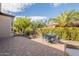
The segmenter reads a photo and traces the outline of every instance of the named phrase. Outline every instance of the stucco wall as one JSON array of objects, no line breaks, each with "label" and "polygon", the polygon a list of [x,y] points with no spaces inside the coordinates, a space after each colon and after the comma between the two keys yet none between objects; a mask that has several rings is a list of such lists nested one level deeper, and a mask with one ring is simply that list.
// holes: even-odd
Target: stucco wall
[{"label": "stucco wall", "polygon": [[11,30],[12,24],[11,24],[13,20],[13,17],[6,16],[2,15],[0,15],[0,38],[3,38],[4,36],[4,38],[13,36],[13,32]]}]

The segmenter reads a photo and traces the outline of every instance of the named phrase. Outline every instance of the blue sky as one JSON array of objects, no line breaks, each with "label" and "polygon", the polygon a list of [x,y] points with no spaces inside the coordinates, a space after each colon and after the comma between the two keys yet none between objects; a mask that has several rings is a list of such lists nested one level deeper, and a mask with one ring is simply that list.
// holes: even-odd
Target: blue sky
[{"label": "blue sky", "polygon": [[[79,10],[79,4],[75,3],[64,3],[66,4],[62,3],[59,4],[55,3],[50,3],[52,4],[48,3],[37,3],[33,4],[29,4],[23,5],[24,6],[20,8],[22,9],[17,12],[13,12],[11,13],[15,13],[16,16],[40,16],[49,18],[54,17],[55,17],[61,13],[66,10],[69,10],[74,9]],[[22,5],[21,3],[20,7]],[[19,7],[18,9],[20,9]],[[16,4],[17,4],[17,3],[16,2]],[[13,7],[12,6],[12,8],[13,8]],[[6,7],[6,9],[7,9],[7,8]]]}]

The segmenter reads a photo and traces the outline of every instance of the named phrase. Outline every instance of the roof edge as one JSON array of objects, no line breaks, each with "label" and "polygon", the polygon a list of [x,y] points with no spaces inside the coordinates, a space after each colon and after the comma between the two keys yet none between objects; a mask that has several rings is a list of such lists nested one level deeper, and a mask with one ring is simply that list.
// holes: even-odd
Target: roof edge
[{"label": "roof edge", "polygon": [[14,17],[16,16],[8,14],[1,12],[0,13],[0,14],[6,16],[10,17]]}]

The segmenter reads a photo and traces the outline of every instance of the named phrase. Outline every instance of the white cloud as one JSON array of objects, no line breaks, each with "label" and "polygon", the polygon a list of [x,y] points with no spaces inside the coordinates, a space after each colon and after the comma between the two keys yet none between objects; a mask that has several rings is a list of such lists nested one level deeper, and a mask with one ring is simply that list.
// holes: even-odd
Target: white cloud
[{"label": "white cloud", "polygon": [[30,16],[30,17],[32,20],[33,21],[45,19],[47,19],[47,17],[43,16]]},{"label": "white cloud", "polygon": [[55,7],[57,7],[61,5],[63,3],[52,3],[54,4],[50,4],[53,5]]},{"label": "white cloud", "polygon": [[2,9],[0,10],[7,12],[7,11],[14,12],[21,12],[24,8],[32,5],[33,4],[27,3],[2,3],[1,6]]},{"label": "white cloud", "polygon": [[31,21],[42,20],[44,22],[48,20],[48,18],[44,16],[16,16],[16,18],[13,20],[15,21],[17,17],[28,17],[31,18]]}]

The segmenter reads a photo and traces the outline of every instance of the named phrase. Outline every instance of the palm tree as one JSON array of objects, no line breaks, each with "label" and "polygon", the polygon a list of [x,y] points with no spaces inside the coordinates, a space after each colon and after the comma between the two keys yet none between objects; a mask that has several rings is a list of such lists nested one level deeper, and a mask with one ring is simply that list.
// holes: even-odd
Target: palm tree
[{"label": "palm tree", "polygon": [[30,26],[30,20],[32,20],[28,17],[17,17],[15,21],[13,23],[13,29],[17,32],[19,32],[24,33],[26,29]]},{"label": "palm tree", "polygon": [[46,27],[46,23],[42,20],[44,19],[38,19],[40,20],[32,21],[31,24],[33,28],[41,28]]},{"label": "palm tree", "polygon": [[[50,22],[55,23],[53,22],[58,23],[59,23],[59,25],[60,27],[55,28],[55,30],[53,32],[55,31],[56,34],[57,32],[57,34],[61,39],[65,39],[72,40],[76,39],[76,37],[78,34],[77,30],[75,30],[79,28],[69,27],[67,26],[73,26],[75,22],[76,26],[79,26],[79,11],[73,10],[69,10],[71,11],[66,11],[60,14],[58,17],[49,19],[49,24]],[[57,30],[58,31],[56,31],[56,30]],[[77,39],[78,39],[78,38],[77,37]]]},{"label": "palm tree", "polygon": [[78,20],[79,20],[79,11],[71,10],[70,11],[66,11],[62,13],[57,17],[49,20],[50,21],[56,22],[59,23],[59,26],[70,26],[74,24],[71,22]]}]

